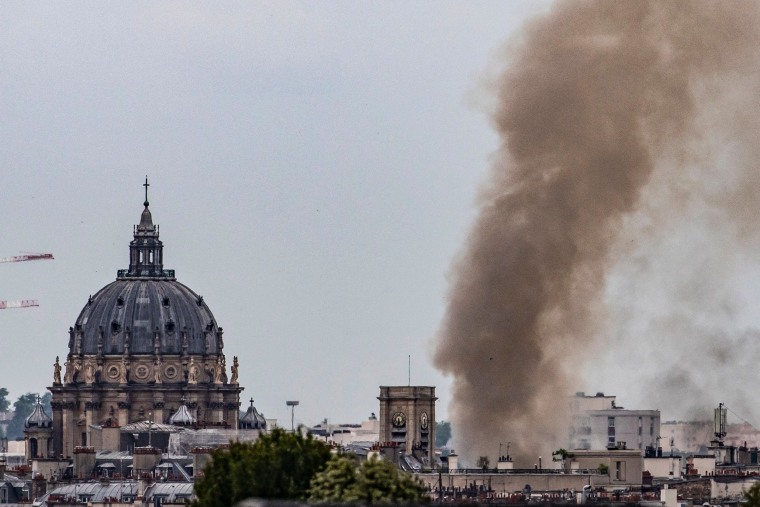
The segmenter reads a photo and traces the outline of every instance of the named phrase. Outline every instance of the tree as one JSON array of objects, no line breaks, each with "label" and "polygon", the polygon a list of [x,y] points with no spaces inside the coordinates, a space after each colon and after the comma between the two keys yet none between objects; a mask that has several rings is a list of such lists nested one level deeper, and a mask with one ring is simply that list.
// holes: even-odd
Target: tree
[{"label": "tree", "polygon": [[436,424],[435,433],[436,431],[435,443],[436,447],[445,447],[450,440],[452,435],[451,430],[451,426],[450,422],[445,421],[441,421]]},{"label": "tree", "polygon": [[317,473],[311,483],[309,502],[317,503],[347,503],[368,505],[379,504],[419,503],[428,500],[425,486],[413,476],[400,471],[394,464],[376,457],[367,460],[359,464],[352,457],[334,456],[322,472]]},{"label": "tree", "polygon": [[316,473],[322,470],[330,457],[330,451],[326,444],[315,440],[311,435],[304,437],[299,433],[288,433],[281,429],[275,429],[270,434],[261,435],[255,443],[231,442],[228,449],[220,449],[213,451],[211,463],[204,468],[202,477],[195,482],[196,507],[229,506],[248,498],[304,500],[307,496],[310,482]]},{"label": "tree", "polygon": [[310,492],[309,501],[319,503],[339,503],[351,501],[348,498],[353,498],[356,494],[354,490],[356,486],[357,476],[356,470],[358,465],[355,459],[345,456],[333,456],[327,463],[325,469],[315,475],[310,484]]},{"label": "tree", "polygon": [[755,482],[746,492],[744,499],[742,503],[745,507],[760,507],[760,483]]},{"label": "tree", "polygon": [[7,389],[5,388],[0,388],[0,412],[4,412],[8,410],[10,403],[7,398],[7,397],[9,393]]},{"label": "tree", "polygon": [[13,404],[14,410],[13,416],[7,428],[7,438],[12,439],[16,439],[23,438],[24,424],[25,420],[33,411],[39,395],[36,393],[27,393],[20,396]]},{"label": "tree", "polygon": [[488,469],[490,465],[490,460],[488,456],[480,456],[477,462],[477,466],[478,468],[482,468],[484,471]]}]

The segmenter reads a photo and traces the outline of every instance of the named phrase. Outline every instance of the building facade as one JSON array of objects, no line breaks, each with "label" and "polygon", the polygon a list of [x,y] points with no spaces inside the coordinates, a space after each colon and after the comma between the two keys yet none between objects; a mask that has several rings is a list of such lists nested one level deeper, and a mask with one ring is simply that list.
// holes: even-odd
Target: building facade
[{"label": "building facade", "polygon": [[399,447],[407,454],[413,455],[423,460],[423,464],[430,466],[434,461],[435,435],[435,387],[425,386],[380,386],[380,400],[379,437],[381,444],[386,444],[390,443]]},{"label": "building facade", "polygon": [[232,362],[229,376],[224,351],[223,332],[203,298],[176,279],[174,270],[164,269],[163,245],[159,238],[159,227],[153,223],[148,201],[146,180],[146,197],[139,224],[134,227],[132,240],[129,245],[129,264],[127,269],[119,270],[116,279],[88,298],[73,327],[69,329],[68,351],[63,365],[56,357],[52,387],[52,444],[47,457],[71,457],[77,447],[92,447],[94,429],[120,427],[139,421],[166,423],[182,409],[188,411],[198,427],[237,429],[242,387],[238,386],[237,357]]},{"label": "building facade", "polygon": [[605,396],[603,392],[591,397],[579,392],[571,401],[572,422],[569,431],[569,449],[589,450],[618,449],[632,449],[645,450],[649,448],[655,449],[660,447],[660,412],[656,410],[627,410],[616,405],[614,396]]}]

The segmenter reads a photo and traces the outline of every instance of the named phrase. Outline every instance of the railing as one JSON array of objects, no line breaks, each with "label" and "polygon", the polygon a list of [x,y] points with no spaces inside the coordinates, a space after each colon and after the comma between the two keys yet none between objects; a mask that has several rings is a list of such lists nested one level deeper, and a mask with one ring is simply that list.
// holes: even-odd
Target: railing
[{"label": "railing", "polygon": [[175,269],[165,269],[158,273],[152,273],[147,275],[143,275],[140,271],[136,274],[130,274],[128,269],[118,269],[117,272],[117,278],[136,278],[140,277],[161,278],[175,278]]},{"label": "railing", "polygon": [[471,468],[467,469],[459,469],[450,473],[465,474],[534,474],[569,475],[602,475],[598,469],[572,469],[568,470],[562,469],[538,469],[534,468],[522,469],[497,469],[491,468],[487,469],[477,468]]}]

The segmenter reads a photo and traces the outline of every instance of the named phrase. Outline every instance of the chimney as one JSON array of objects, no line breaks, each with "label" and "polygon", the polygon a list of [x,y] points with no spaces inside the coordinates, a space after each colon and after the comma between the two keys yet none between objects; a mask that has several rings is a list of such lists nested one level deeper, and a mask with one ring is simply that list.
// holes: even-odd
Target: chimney
[{"label": "chimney", "polygon": [[458,469],[458,455],[452,450],[448,457],[449,469],[449,473],[456,473]]},{"label": "chimney", "polygon": [[133,457],[133,468],[139,479],[144,473],[150,473],[160,461],[161,457],[161,452],[158,448],[150,446],[144,447],[135,447]]},{"label": "chimney", "polygon": [[74,476],[78,478],[89,478],[91,475],[95,467],[96,455],[94,447],[78,446],[74,448]]},{"label": "chimney", "polygon": [[203,447],[197,447],[190,450],[193,457],[193,477],[196,478],[202,476],[204,468],[211,462],[212,458],[211,454],[212,450],[211,448]]}]

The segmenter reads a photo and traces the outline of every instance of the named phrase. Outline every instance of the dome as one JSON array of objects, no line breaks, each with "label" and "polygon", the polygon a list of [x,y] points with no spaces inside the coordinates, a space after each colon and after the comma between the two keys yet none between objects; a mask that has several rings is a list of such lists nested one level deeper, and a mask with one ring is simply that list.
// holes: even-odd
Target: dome
[{"label": "dome", "polygon": [[188,354],[218,354],[222,353],[221,331],[203,298],[181,283],[172,279],[121,278],[107,285],[89,299],[76,321],[74,330],[77,337],[69,345],[71,353],[79,353],[88,355],[103,354],[124,354],[128,344],[130,354],[181,354],[185,342]]},{"label": "dome", "polygon": [[[53,383],[48,388],[52,394],[53,424],[43,432],[36,427],[28,431],[51,438],[41,452],[47,457],[72,456],[78,446],[91,446],[104,450],[117,450],[134,441],[128,428],[143,427],[149,432],[164,427],[179,432],[181,426],[238,430],[240,413],[240,393],[243,389],[238,382],[238,361],[236,356],[228,370],[224,353],[223,331],[201,296],[177,280],[173,269],[164,269],[163,246],[147,198],[148,181],[145,177],[146,196],[129,245],[129,262],[105,286],[82,301],[83,307],[69,331],[68,350],[64,364],[57,357],[53,367]],[[122,437],[119,441],[96,438],[84,426],[120,427]],[[29,420],[29,424],[44,424],[44,412],[39,408]]]},{"label": "dome", "polygon": [[173,425],[191,425],[195,423],[196,419],[190,413],[186,405],[183,403],[180,407],[177,412],[170,417],[169,423]]},{"label": "dome", "polygon": [[134,227],[130,250],[129,269],[117,270],[117,279],[90,297],[70,330],[69,351],[70,355],[161,355],[166,354],[221,355],[223,347],[222,330],[217,324],[212,313],[201,296],[176,280],[174,271],[163,268],[163,245],[159,238],[159,227],[153,223],[146,196],[139,224]]},{"label": "dome", "polygon": [[37,402],[33,411],[25,420],[24,425],[25,428],[35,427],[44,428],[48,428],[52,426],[52,419],[45,412],[40,399],[38,395]]},{"label": "dome", "polygon": [[259,413],[253,405],[253,400],[251,397],[250,406],[244,415],[240,419],[239,425],[241,429],[266,429],[266,420],[263,414]]}]

